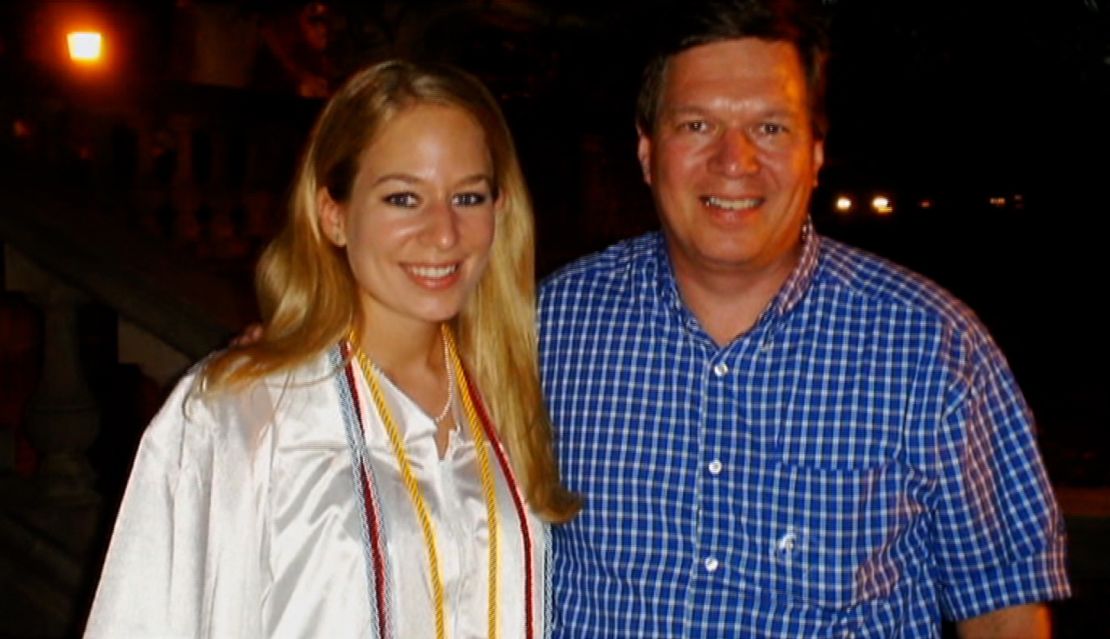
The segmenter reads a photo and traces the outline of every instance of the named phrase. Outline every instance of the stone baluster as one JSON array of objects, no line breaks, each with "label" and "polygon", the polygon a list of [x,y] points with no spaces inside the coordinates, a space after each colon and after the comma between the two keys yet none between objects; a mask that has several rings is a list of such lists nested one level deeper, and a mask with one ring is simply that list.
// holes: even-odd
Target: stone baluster
[{"label": "stone baluster", "polygon": [[198,214],[201,204],[201,196],[193,173],[193,118],[184,114],[170,116],[169,125],[174,137],[176,148],[176,165],[171,187],[171,203],[173,214],[171,237],[173,241],[195,247],[202,240],[203,232]]},{"label": "stone baluster", "polygon": [[152,118],[147,116],[136,116],[137,158],[135,184],[130,193],[133,202],[135,221],[138,227],[152,236],[163,236],[165,230],[159,215],[167,205],[168,188],[159,178],[158,171],[159,163],[166,154],[171,152],[172,145],[166,143],[166,135]]},{"label": "stone baluster", "polygon": [[46,497],[80,501],[97,498],[93,489],[94,475],[85,453],[97,436],[99,425],[99,408],[84,377],[79,357],[76,309],[82,298],[77,292],[59,283],[38,297],[45,315],[43,371],[38,389],[32,397],[28,417],[28,439],[40,455],[39,474]]},{"label": "stone baluster", "polygon": [[0,474],[15,470],[26,474],[32,465],[23,441],[26,410],[38,381],[41,343],[42,345],[42,322],[37,309],[21,293],[12,293],[5,290],[0,292]]},{"label": "stone baluster", "polygon": [[98,500],[94,487],[94,474],[86,453],[98,435],[100,416],[98,405],[86,381],[80,361],[76,310],[85,297],[75,290],[46,274],[13,251],[9,251],[7,257],[9,288],[24,290],[41,309],[43,317],[43,357],[39,382],[30,400],[27,413],[27,439],[38,454],[38,475],[42,496],[47,500],[69,503],[92,503]]},{"label": "stone baluster", "polygon": [[243,201],[245,217],[243,228],[243,236],[254,246],[258,246],[268,241],[276,232],[279,216],[279,205],[277,200],[270,191],[259,189],[248,191],[244,196]]},{"label": "stone baluster", "polygon": [[207,240],[203,247],[202,256],[225,260],[242,258],[247,254],[249,248],[244,239],[241,229],[241,220],[236,219],[241,209],[242,190],[232,185],[232,143],[227,129],[218,123],[209,121],[206,125],[209,142],[208,147],[210,174],[207,185],[207,199],[211,213],[208,224]]}]

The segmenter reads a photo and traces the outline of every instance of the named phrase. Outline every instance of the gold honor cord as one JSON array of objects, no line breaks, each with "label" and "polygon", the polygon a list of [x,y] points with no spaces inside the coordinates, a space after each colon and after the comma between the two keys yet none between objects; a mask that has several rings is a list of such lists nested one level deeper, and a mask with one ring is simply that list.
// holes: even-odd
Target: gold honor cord
[{"label": "gold honor cord", "polygon": [[497,639],[497,624],[499,533],[496,493],[492,470],[487,449],[484,431],[481,427],[471,395],[468,380],[458,355],[453,333],[447,325],[443,324],[441,329],[450,354],[455,376],[464,407],[465,417],[477,450],[482,487],[484,491],[487,510],[487,527],[489,532],[488,591],[488,635],[490,639]]},{"label": "gold honor cord", "polygon": [[[374,404],[384,426],[400,468],[402,479],[418,517],[427,549],[432,587],[436,635],[437,639],[444,639],[445,632],[444,590],[433,526],[425,501],[406,454],[401,436],[385,401],[378,379],[377,370],[360,346],[356,348],[357,359],[369,387]],[[498,540],[496,490],[488,454],[484,432],[477,424],[477,415],[470,397],[465,375],[456,351],[454,338],[448,326],[442,325],[445,342],[463,400],[467,427],[474,442],[479,463],[480,477],[486,502],[489,536],[489,590],[488,619],[490,639],[496,639],[497,606]],[[354,349],[358,343],[353,330],[348,338]]]}]

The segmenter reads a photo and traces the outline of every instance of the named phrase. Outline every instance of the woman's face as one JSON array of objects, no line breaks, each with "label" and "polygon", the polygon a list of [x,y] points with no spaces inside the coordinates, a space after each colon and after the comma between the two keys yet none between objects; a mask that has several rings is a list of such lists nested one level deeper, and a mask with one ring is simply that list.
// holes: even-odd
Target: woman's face
[{"label": "woman's face", "polygon": [[483,273],[494,234],[497,203],[493,197],[494,181],[493,166],[483,130],[467,112],[455,107],[420,103],[393,116],[363,152],[348,202],[337,204],[323,188],[319,193],[322,230],[337,246],[345,246],[348,260],[359,289],[359,302],[366,322],[380,326],[383,322],[440,323],[456,316]]}]

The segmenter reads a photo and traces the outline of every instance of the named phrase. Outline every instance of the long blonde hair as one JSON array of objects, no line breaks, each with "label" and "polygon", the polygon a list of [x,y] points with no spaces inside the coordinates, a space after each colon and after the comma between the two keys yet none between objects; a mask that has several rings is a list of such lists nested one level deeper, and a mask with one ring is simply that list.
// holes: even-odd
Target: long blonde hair
[{"label": "long blonde hair", "polygon": [[472,116],[484,131],[494,170],[496,195],[503,199],[487,268],[455,321],[460,355],[473,377],[524,489],[531,508],[549,522],[568,521],[580,509],[580,501],[560,484],[551,441],[551,430],[541,395],[535,322],[534,231],[531,203],[509,131],[497,103],[480,82],[464,72],[448,67],[392,61],[371,66],[355,74],[328,102],[313,128],[297,172],[287,224],[261,256],[256,275],[256,291],[265,326],[262,338],[254,344],[226,351],[209,362],[202,381],[208,391],[237,387],[308,361],[343,338],[351,327],[360,324],[356,284],[344,254],[321,234],[317,194],[324,187],[335,201],[343,203],[349,198],[361,155],[382,128],[399,113],[420,103],[458,107]]}]

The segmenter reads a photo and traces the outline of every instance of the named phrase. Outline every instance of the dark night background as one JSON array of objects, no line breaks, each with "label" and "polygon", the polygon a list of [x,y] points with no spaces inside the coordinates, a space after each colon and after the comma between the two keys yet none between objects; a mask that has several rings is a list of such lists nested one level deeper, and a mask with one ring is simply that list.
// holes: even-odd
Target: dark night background
[{"label": "dark night background", "polygon": [[[930,277],[971,305],[1005,351],[1037,419],[1040,445],[1054,486],[1065,489],[1110,489],[1110,341],[1102,300],[1107,293],[1103,217],[1110,212],[1110,3],[1106,0],[937,0],[827,0],[815,3],[829,18],[832,41],[826,162],[811,211],[819,231],[890,258]],[[288,1],[20,2],[0,6],[0,244],[57,265],[49,252],[103,241],[105,254],[92,259],[124,290],[131,270],[153,273],[184,310],[225,297],[174,278],[178,272],[211,274],[233,309],[217,315],[215,336],[193,350],[167,340],[193,360],[258,315],[250,305],[250,264],[281,216],[282,199],[311,119],[323,103],[259,81],[259,44],[258,25],[280,25],[307,3]],[[534,197],[538,226],[538,269],[542,275],[580,255],[657,226],[635,159],[633,105],[642,65],[660,20],[684,10],[682,1],[493,0],[381,1],[326,3],[327,50],[311,60],[334,83],[361,64],[397,56],[449,61],[479,75],[501,99]],[[0,638],[72,635],[91,593],[97,563],[139,433],[166,390],[116,359],[116,318],[129,316],[129,306],[100,301],[93,286],[93,302],[80,310],[81,365],[101,407],[101,427],[88,453],[103,502],[80,549],[87,575],[72,579],[65,631],[29,632],[0,622]],[[1069,518],[1069,532],[1089,548],[1077,603],[1063,605],[1061,636],[1107,636],[1098,602],[1110,592],[1105,544],[1110,502],[1104,490],[1085,506],[1102,519]],[[59,26],[77,16],[104,29],[113,54],[101,72],[74,71],[55,42]],[[19,478],[34,471],[34,453],[27,453],[14,472],[0,465],[0,562],[0,576],[11,570],[7,518],[41,523],[54,515],[31,514]],[[57,219],[54,231],[5,232],[5,216],[20,226]],[[0,619],[25,606],[21,597],[0,588]],[[893,199],[892,215],[870,213],[866,201],[879,192]],[[213,81],[221,66],[243,68],[242,82]],[[857,201],[850,213],[834,212],[832,202],[843,194]],[[263,222],[252,217],[250,204],[227,204],[256,197]]]}]

